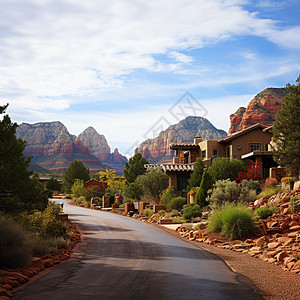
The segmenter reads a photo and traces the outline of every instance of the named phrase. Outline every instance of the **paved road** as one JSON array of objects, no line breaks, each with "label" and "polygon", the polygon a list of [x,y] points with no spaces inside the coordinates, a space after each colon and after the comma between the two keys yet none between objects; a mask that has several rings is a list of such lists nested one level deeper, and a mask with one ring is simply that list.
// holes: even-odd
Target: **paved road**
[{"label": "paved road", "polygon": [[82,241],[75,249],[75,253],[71,259],[54,267],[53,271],[16,293],[12,299],[32,300],[81,299],[159,299],[216,299],[263,299],[251,289],[251,282],[246,278],[231,271],[224,262],[214,255],[172,235],[155,226],[111,213],[92,210],[71,206],[66,203],[63,208],[71,220],[77,223],[83,232]]}]

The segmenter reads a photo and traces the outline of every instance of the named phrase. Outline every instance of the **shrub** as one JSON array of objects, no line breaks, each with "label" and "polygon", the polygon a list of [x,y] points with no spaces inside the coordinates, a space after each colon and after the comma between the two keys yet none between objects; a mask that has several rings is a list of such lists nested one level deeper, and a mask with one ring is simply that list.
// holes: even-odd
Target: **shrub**
[{"label": "shrub", "polygon": [[169,204],[174,197],[174,187],[172,187],[167,189],[162,192],[162,196],[160,202],[162,204],[166,206],[164,207],[168,207],[169,205]]},{"label": "shrub", "polygon": [[263,189],[268,188],[272,186],[274,186],[278,185],[278,182],[276,178],[268,177],[270,178],[267,178],[263,184]]},{"label": "shrub", "polygon": [[251,164],[246,166],[246,171],[244,172],[239,172],[237,177],[236,180],[238,183],[242,183],[240,182],[245,179],[248,180],[260,180],[262,179],[261,175],[262,169],[262,164],[257,162],[257,163],[252,162]]},{"label": "shrub", "polygon": [[183,217],[185,220],[189,220],[197,217],[201,217],[202,213],[201,207],[199,205],[195,204],[187,204],[189,205],[185,205],[183,209]]},{"label": "shrub", "polygon": [[152,209],[148,208],[147,208],[143,211],[143,215],[147,216],[149,219],[154,213],[154,211]]},{"label": "shrub", "polygon": [[197,224],[193,226],[193,229],[196,230],[201,230],[204,226],[205,228],[205,224],[201,223],[199,224]]},{"label": "shrub", "polygon": [[180,210],[182,209],[184,204],[186,204],[187,201],[186,198],[182,197],[175,197],[177,198],[173,198],[170,202],[168,206],[169,209],[173,209]]},{"label": "shrub", "polygon": [[71,188],[72,193],[72,197],[74,197],[75,198],[80,196],[83,195],[84,191],[86,188],[84,186],[84,180],[79,179],[75,179],[74,183]]},{"label": "shrub", "polygon": [[28,263],[32,256],[32,244],[30,238],[28,234],[20,225],[13,222],[14,221],[3,216],[0,216],[0,267],[5,267],[9,268],[22,267]]},{"label": "shrub", "polygon": [[42,255],[49,254],[49,253],[57,251],[58,249],[65,248],[67,247],[69,243],[69,239],[65,239],[62,237],[50,238],[44,239],[37,237],[36,236],[33,240],[33,255]]},{"label": "shrub", "polygon": [[258,193],[261,192],[261,188],[260,183],[258,180],[254,180],[250,179],[249,180],[245,179],[243,179],[240,184],[241,187],[244,188],[248,188],[250,190],[254,190]]},{"label": "shrub", "polygon": [[270,187],[263,189],[263,190],[258,196],[258,198],[263,198],[261,197],[268,198],[276,194],[281,192],[281,188],[279,187],[274,186],[270,186]]},{"label": "shrub", "polygon": [[300,208],[300,201],[299,197],[295,196],[297,197],[291,197],[290,200],[289,204],[291,212],[295,212],[299,210]]},{"label": "shrub", "polygon": [[261,207],[257,209],[256,212],[259,219],[266,219],[270,216],[274,214],[274,209],[267,207]]},{"label": "shrub", "polygon": [[208,229],[209,232],[221,232],[221,234],[229,239],[239,239],[244,238],[250,236],[255,233],[256,228],[252,214],[250,210],[246,208],[244,208],[239,205],[237,206],[233,204],[226,204],[224,207],[214,212],[210,220],[210,223]]},{"label": "shrub", "polygon": [[85,196],[81,196],[79,197],[74,200],[76,205],[80,205],[78,206],[83,205],[86,203],[86,199]]},{"label": "shrub", "polygon": [[171,212],[171,216],[174,217],[176,217],[180,215],[179,211],[175,209],[174,208]]},{"label": "shrub", "polygon": [[173,218],[172,221],[173,224],[182,224],[183,222],[180,217],[175,217],[177,218]]},{"label": "shrub", "polygon": [[213,186],[213,181],[211,176],[208,171],[204,171],[200,185],[200,187],[195,196],[195,200],[198,205],[202,208],[208,205],[208,203],[206,200],[208,190],[210,190]]},{"label": "shrub", "polygon": [[226,202],[235,203],[242,203],[256,200],[256,190],[250,190],[246,187],[243,187],[235,182],[228,179],[226,180],[220,180],[215,183],[212,190],[211,194],[208,198],[210,205],[213,209],[222,207]]},{"label": "shrub", "polygon": [[158,212],[159,216],[161,216],[165,214],[167,212],[164,210],[159,210]]}]

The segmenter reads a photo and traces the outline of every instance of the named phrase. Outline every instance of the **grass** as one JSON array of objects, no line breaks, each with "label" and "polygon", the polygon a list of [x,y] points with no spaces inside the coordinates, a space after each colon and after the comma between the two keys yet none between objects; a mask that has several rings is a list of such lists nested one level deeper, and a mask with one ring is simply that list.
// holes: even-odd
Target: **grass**
[{"label": "grass", "polygon": [[274,195],[278,193],[282,192],[280,188],[275,186],[270,186],[266,188],[258,195],[258,198],[269,198]]},{"label": "grass", "polygon": [[220,209],[215,211],[210,219],[210,221],[207,232],[220,232],[224,236],[229,239],[241,239],[250,236],[255,233],[256,228],[252,214],[250,210],[241,206],[240,205],[236,206],[232,204],[227,204]]},{"label": "grass", "polygon": [[68,246],[69,242],[69,240],[65,239],[62,237],[52,238],[44,239],[35,237],[33,240],[33,255],[42,255],[51,253],[57,251],[58,249],[65,248]]},{"label": "grass", "polygon": [[256,212],[259,219],[267,219],[268,217],[273,215],[275,211],[273,208],[265,207],[261,207],[257,209]]}]

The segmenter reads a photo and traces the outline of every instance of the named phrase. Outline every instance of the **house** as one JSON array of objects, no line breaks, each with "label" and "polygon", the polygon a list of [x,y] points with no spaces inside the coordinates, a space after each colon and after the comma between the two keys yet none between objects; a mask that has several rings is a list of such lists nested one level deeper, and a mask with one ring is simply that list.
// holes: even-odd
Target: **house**
[{"label": "house", "polygon": [[97,180],[93,178],[85,182],[84,186],[87,188],[95,188],[95,196],[101,197],[105,195],[105,191],[108,187],[107,183],[103,181],[101,181]]},{"label": "house", "polygon": [[144,166],[148,169],[155,167],[160,167],[169,177],[169,187],[174,187],[174,190],[180,194],[187,186],[187,181],[193,170],[193,165],[199,156],[207,166],[210,166],[215,159],[219,157],[226,157],[229,159],[238,159],[250,162],[258,163],[262,163],[262,172],[263,178],[269,177],[269,169],[277,166],[273,159],[273,154],[270,145],[272,134],[270,128],[258,123],[243,130],[227,136],[225,138],[218,140],[203,140],[199,137],[194,137],[194,143],[188,144],[184,143],[180,144],[171,144],[170,149],[175,150],[175,156],[173,159],[173,163],[165,163],[158,165],[148,164]]}]

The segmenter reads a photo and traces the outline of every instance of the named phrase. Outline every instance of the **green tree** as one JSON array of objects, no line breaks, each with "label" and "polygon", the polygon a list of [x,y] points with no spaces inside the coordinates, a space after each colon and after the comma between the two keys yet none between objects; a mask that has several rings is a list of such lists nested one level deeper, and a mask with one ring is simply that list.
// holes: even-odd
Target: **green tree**
[{"label": "green tree", "polygon": [[[3,119],[0,122],[0,210],[13,213],[14,212],[24,210],[35,210],[33,209],[43,210],[47,205],[47,197],[43,195],[39,180],[36,176],[32,176],[32,172],[28,171],[27,168],[30,163],[31,157],[26,158],[23,154],[26,144],[26,142],[16,137],[15,134],[17,126],[17,123],[12,123],[9,115],[4,115]],[[9,105],[0,106],[0,114],[4,113],[8,106]]]},{"label": "green tree", "polygon": [[161,193],[164,190],[168,187],[169,178],[168,177],[160,168],[153,168],[144,175],[140,175],[137,179],[137,183],[142,187],[144,194],[149,196],[153,199],[155,203],[159,203]]},{"label": "green tree", "polygon": [[197,158],[195,164],[194,162],[193,171],[189,179],[188,180],[188,188],[189,190],[194,187],[199,187],[201,182],[203,171],[204,173],[205,166],[201,158]]},{"label": "green tree", "polygon": [[89,169],[85,167],[83,163],[79,161],[75,160],[74,160],[67,169],[64,174],[64,181],[63,188],[65,192],[70,193],[71,191],[72,186],[74,183],[76,178],[77,179],[81,179],[85,181],[85,182],[89,180],[90,179],[89,174]]},{"label": "green tree", "polygon": [[146,170],[144,166],[145,164],[149,164],[149,162],[145,159],[144,159],[140,153],[136,153],[133,157],[130,158],[128,162],[125,163],[125,167],[123,173],[125,178],[129,183],[134,182],[139,175],[142,175],[146,173]]},{"label": "green tree", "polygon": [[296,172],[299,176],[300,160],[300,90],[300,76],[296,79],[297,85],[286,84],[289,91],[289,94],[285,96],[282,105],[281,109],[277,112],[275,122],[274,122],[272,131],[273,135],[273,141],[275,144],[273,148],[274,157],[280,166],[285,166]]},{"label": "green tree", "polygon": [[214,182],[218,180],[224,180],[229,178],[232,181],[236,180],[237,177],[239,172],[244,172],[245,170],[245,166],[243,162],[241,160],[235,159],[230,160],[224,157],[220,158],[217,158],[208,169],[208,172],[211,176]]},{"label": "green tree", "polygon": [[47,182],[46,187],[49,190],[56,191],[60,191],[61,188],[59,183],[57,179],[52,177],[51,177],[49,181]]},{"label": "green tree", "polygon": [[125,196],[129,198],[130,199],[135,199],[139,201],[140,200],[143,193],[142,187],[136,182],[131,182],[133,183],[129,183],[128,187],[125,190]]},{"label": "green tree", "polygon": [[206,200],[208,190],[212,189],[213,185],[213,181],[211,176],[207,170],[205,170],[202,176],[202,179],[200,184],[200,188],[196,194],[195,197],[196,203],[202,208],[207,205],[208,205],[208,202]]}]

